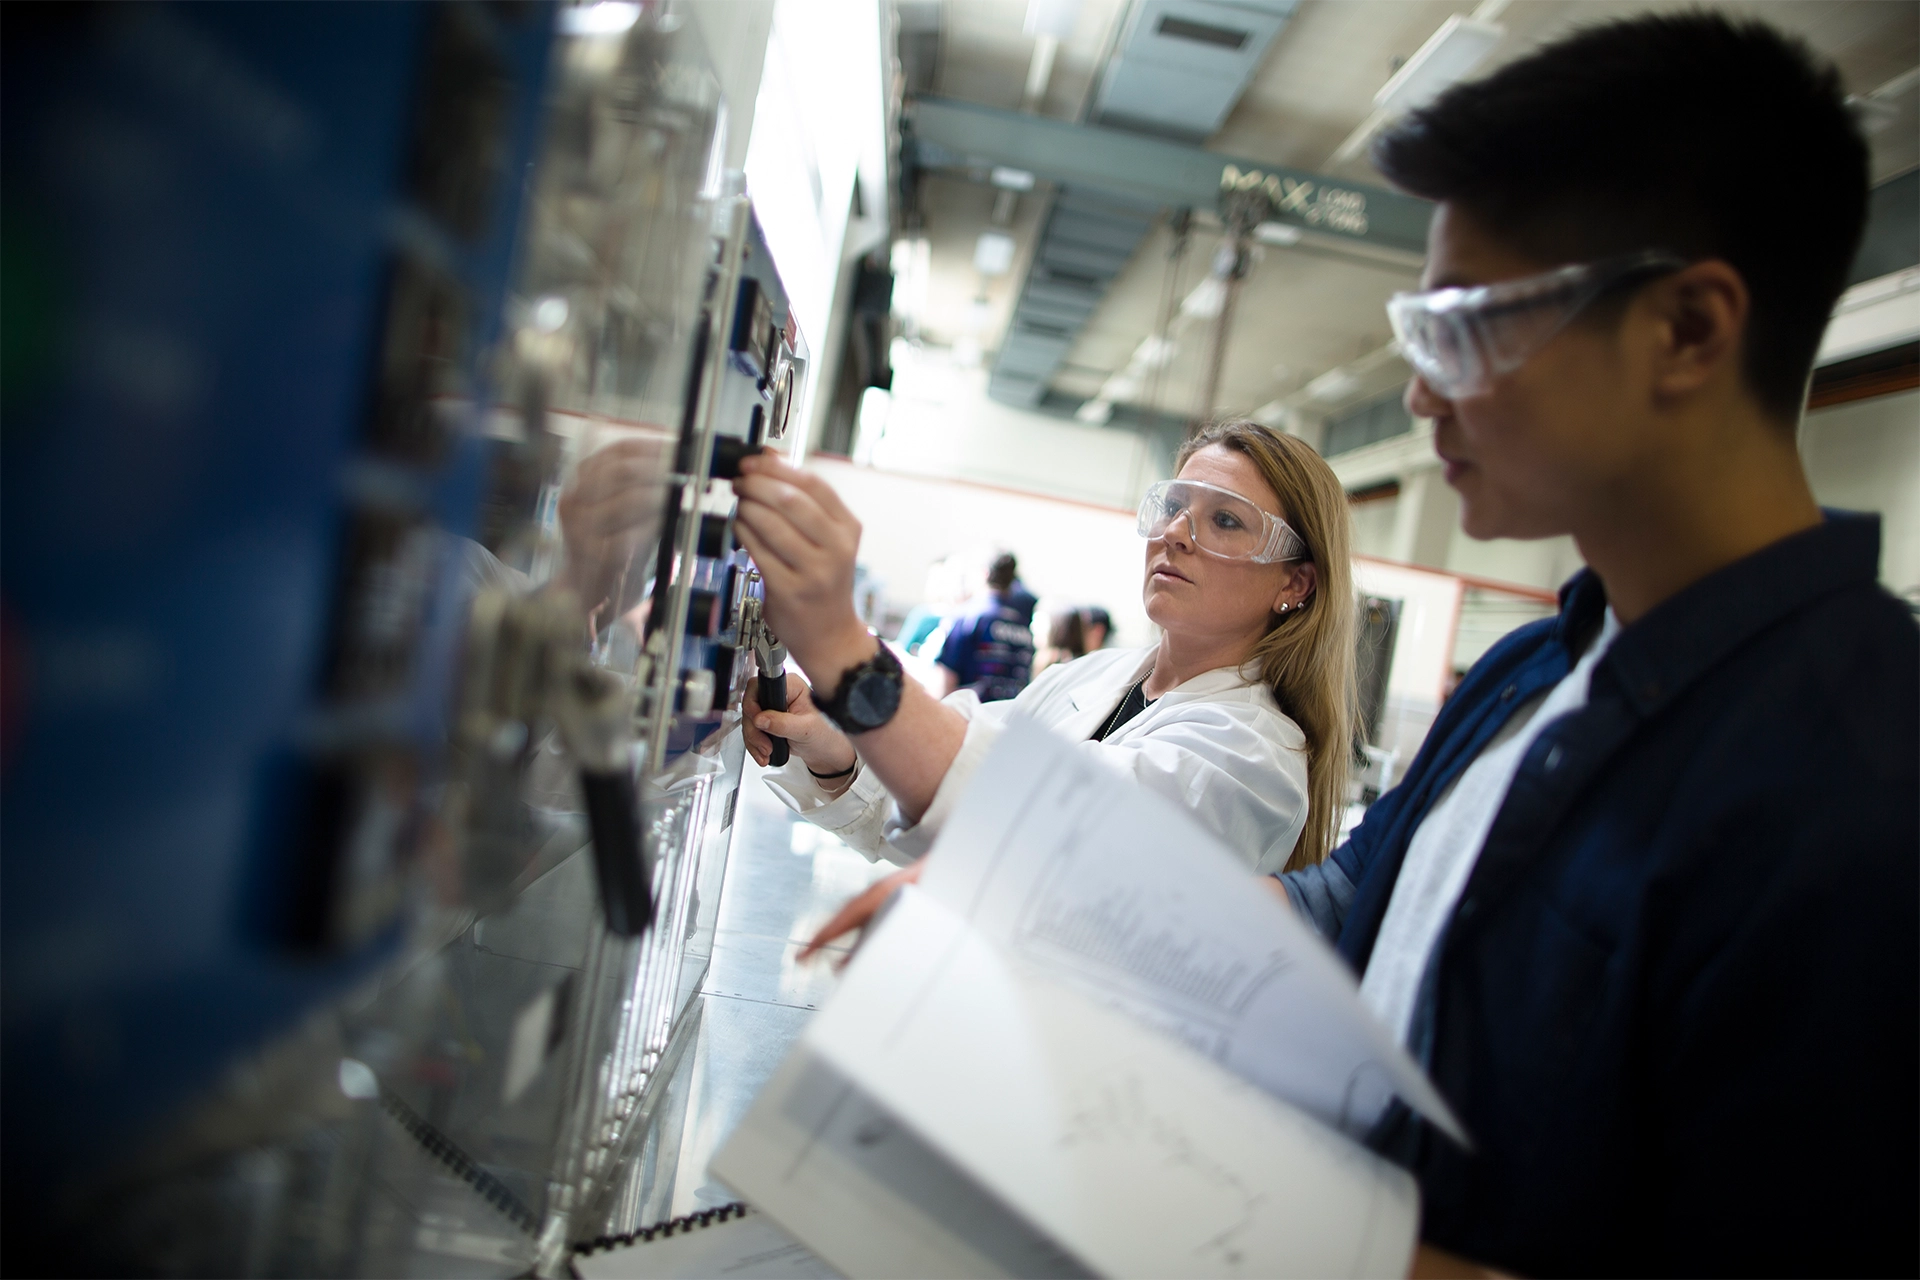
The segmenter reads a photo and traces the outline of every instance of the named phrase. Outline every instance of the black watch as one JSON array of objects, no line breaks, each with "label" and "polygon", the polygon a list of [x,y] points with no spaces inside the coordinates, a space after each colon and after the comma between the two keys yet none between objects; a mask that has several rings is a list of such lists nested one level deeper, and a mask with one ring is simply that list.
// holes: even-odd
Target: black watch
[{"label": "black watch", "polygon": [[814,690],[814,705],[844,732],[857,734],[877,729],[890,721],[899,707],[904,679],[901,665],[885,643],[881,642],[874,656],[846,670],[831,696],[823,698]]}]

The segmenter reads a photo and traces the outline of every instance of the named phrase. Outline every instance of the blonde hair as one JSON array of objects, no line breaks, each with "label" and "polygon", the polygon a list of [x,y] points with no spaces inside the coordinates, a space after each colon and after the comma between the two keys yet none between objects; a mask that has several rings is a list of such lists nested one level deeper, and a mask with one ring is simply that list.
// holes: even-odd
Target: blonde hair
[{"label": "blonde hair", "polygon": [[1315,587],[1296,609],[1273,615],[1251,658],[1282,710],[1300,726],[1307,741],[1309,806],[1305,827],[1285,866],[1290,870],[1318,863],[1331,851],[1342,824],[1357,708],[1354,600],[1351,577],[1349,505],[1343,488],[1321,456],[1302,440],[1248,421],[1231,421],[1211,424],[1186,441],[1175,459],[1175,475],[1198,450],[1215,445],[1250,458],[1279,499],[1285,519],[1307,545],[1302,559],[1315,565]]}]

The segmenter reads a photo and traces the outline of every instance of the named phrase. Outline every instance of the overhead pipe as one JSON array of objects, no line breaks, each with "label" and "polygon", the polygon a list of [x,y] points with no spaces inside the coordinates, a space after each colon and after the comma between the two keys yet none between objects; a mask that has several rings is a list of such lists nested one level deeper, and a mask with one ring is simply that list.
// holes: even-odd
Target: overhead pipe
[{"label": "overhead pipe", "polygon": [[1206,373],[1196,415],[1189,425],[1189,439],[1209,421],[1217,408],[1218,390],[1239,289],[1251,267],[1253,242],[1257,228],[1271,218],[1276,211],[1273,197],[1266,185],[1223,185],[1218,208],[1228,235],[1215,256],[1213,274],[1223,288],[1219,311],[1215,320]]}]

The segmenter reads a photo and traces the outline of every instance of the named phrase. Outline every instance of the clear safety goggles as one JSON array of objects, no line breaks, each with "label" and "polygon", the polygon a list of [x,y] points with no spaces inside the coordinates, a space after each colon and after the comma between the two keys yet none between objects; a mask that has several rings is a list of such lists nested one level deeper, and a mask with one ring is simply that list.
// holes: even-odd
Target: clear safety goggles
[{"label": "clear safety goggles", "polygon": [[1156,483],[1148,489],[1139,509],[1137,531],[1145,539],[1165,538],[1169,528],[1184,518],[1188,522],[1194,544],[1203,551],[1223,559],[1250,561],[1263,564],[1302,558],[1307,550],[1304,540],[1283,520],[1230,490],[1196,481],[1169,480]]},{"label": "clear safety goggles", "polygon": [[1497,377],[1516,370],[1566,326],[1580,311],[1617,286],[1680,269],[1688,263],[1665,251],[1644,251],[1591,263],[1568,266],[1534,276],[1481,286],[1394,294],[1386,308],[1401,353],[1435,393],[1450,399],[1485,393]]}]

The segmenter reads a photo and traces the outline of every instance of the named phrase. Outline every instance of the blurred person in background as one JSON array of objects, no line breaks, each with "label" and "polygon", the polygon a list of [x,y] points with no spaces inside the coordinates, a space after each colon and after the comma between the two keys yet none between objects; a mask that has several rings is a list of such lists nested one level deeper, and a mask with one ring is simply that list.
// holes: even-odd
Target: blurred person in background
[{"label": "blurred person in background", "polygon": [[[1025,622],[1031,627],[1034,614],[1038,604],[1037,598],[1018,577],[1017,573],[1005,591],[1004,597],[1007,604],[1022,614]],[[1017,565],[1012,555],[1008,554],[1003,557],[1009,565]],[[999,563],[999,557],[994,563]]]},{"label": "blurred person in background", "polygon": [[1086,606],[1081,610],[1082,616],[1085,651],[1091,653],[1105,648],[1113,632],[1112,621],[1109,611],[1099,606]]},{"label": "blurred person in background", "polygon": [[1035,675],[1056,664],[1068,662],[1083,656],[1087,651],[1082,614],[1077,608],[1054,612],[1049,622],[1046,644],[1036,654],[1034,669]]},{"label": "blurred person in background", "polygon": [[[941,700],[899,677],[898,663],[852,620],[845,592],[861,529],[826,483],[764,455],[749,460],[739,481],[741,537],[766,575],[769,617],[803,670],[827,692],[818,706],[807,681],[789,675],[789,712],[763,712],[750,697],[745,709],[747,749],[764,765],[773,733],[791,742],[792,758],[767,781],[791,808],[868,856],[907,864],[927,848],[1013,713],[1027,714],[1190,812],[1256,871],[1311,865],[1326,855],[1342,818],[1355,695],[1348,511],[1344,491],[1323,460],[1304,442],[1250,422],[1210,427],[1182,448],[1176,479],[1153,485],[1139,510],[1145,608],[1162,633],[1157,644],[1136,650],[1107,650],[1053,666],[1015,700],[987,704],[968,689]],[[855,902],[877,905],[896,878]]]},{"label": "blurred person in background", "polygon": [[1016,557],[1005,552],[994,560],[987,574],[987,591],[962,614],[951,622],[937,660],[945,678],[945,693],[963,689],[974,692],[982,703],[1014,699],[1030,682],[1035,650],[1030,625],[1035,601],[1018,583]]}]

